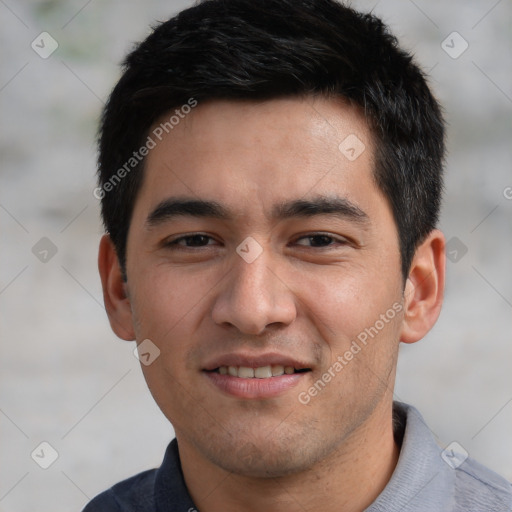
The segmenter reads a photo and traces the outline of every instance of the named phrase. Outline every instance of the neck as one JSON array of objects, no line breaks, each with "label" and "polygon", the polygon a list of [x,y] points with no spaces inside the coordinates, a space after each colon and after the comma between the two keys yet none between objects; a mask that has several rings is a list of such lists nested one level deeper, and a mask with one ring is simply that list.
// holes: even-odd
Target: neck
[{"label": "neck", "polygon": [[188,442],[177,434],[182,469],[189,492],[196,506],[203,512],[214,512],[220,510],[227,512],[254,512],[264,510],[268,512],[318,510],[319,502],[323,512],[360,512],[366,509],[382,491],[390,479],[398,460],[399,450],[394,440],[392,424],[392,410],[389,403],[385,411],[376,410],[368,420],[343,441],[342,445],[316,465],[302,472],[275,478],[252,478],[228,472],[200,456]]}]

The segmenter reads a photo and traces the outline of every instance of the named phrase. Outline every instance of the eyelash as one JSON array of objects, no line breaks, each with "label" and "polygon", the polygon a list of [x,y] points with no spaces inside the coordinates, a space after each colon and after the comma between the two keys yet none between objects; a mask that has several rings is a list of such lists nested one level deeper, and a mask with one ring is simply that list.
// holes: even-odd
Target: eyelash
[{"label": "eyelash", "polygon": [[[328,248],[334,246],[335,243],[343,245],[347,245],[348,241],[342,237],[338,237],[328,233],[318,232],[314,232],[299,237],[294,240],[296,244],[299,240],[308,239],[312,239],[316,237],[322,237],[330,239],[330,243],[328,245],[318,246],[310,245],[304,247],[319,248]],[[211,240],[216,240],[209,235],[201,233],[193,233],[195,234],[186,235],[164,243],[165,247],[173,249],[192,249],[195,247],[208,247],[210,244],[195,246],[189,246],[180,244],[180,242],[192,239],[192,238],[201,237],[207,238]],[[303,246],[302,244],[298,244]]]},{"label": "eyelash", "polygon": [[[164,242],[164,246],[166,247],[175,248],[181,247],[187,249],[192,247],[184,245],[179,244],[180,241],[183,241],[197,237],[203,237],[208,238],[212,240],[214,240],[214,238],[208,235],[201,233],[195,233],[176,238],[176,239]],[[206,247],[204,246],[198,246],[201,247]]]},{"label": "eyelash", "polygon": [[329,233],[319,232],[313,232],[315,233],[310,233],[306,235],[301,236],[294,240],[296,244],[300,240],[309,238],[311,243],[311,239],[316,237],[321,238],[321,237],[330,239],[332,242],[325,246],[318,246],[310,245],[307,247],[318,248],[328,248],[333,247],[336,245],[345,245],[349,242],[345,238],[333,235]]}]

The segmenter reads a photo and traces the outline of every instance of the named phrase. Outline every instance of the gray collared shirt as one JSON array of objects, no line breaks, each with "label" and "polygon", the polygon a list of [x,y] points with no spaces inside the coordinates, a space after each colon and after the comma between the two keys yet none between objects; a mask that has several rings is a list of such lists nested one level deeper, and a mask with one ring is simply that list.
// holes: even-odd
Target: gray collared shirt
[{"label": "gray collared shirt", "polygon": [[[453,445],[443,451],[437,444],[419,412],[413,407],[400,403],[394,403],[395,437],[401,446],[399,460],[391,479],[376,500],[365,512],[512,512],[512,485],[500,476],[471,459],[463,451],[457,452]],[[199,512],[190,497],[183,478],[176,438],[168,446],[163,463],[159,469],[149,470],[117,484],[91,501],[82,512]]]},{"label": "gray collared shirt", "polygon": [[398,463],[390,480],[376,501],[364,512],[512,512],[512,484],[503,478],[467,456],[462,447],[458,450],[450,445],[444,450],[438,446],[420,413],[414,407],[401,403],[394,403],[395,416],[404,424],[402,445]]}]

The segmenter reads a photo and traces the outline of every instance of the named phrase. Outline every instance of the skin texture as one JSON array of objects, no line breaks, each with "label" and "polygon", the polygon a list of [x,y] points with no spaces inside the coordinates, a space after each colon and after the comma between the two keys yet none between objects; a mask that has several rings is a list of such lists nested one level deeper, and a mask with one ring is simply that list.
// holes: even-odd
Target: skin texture
[{"label": "skin texture", "polygon": [[[399,455],[392,433],[392,397],[399,341],[410,343],[421,339],[436,322],[441,307],[444,282],[444,236],[435,229],[417,250],[407,281],[401,276],[398,234],[388,201],[373,182],[373,140],[360,111],[338,99],[304,97],[255,102],[215,101],[199,105],[147,155],[144,181],[135,205],[127,244],[127,282],[123,282],[115,252],[107,235],[101,240],[99,262],[106,307],[113,330],[124,340],[150,340],[161,350],[158,359],[142,368],[152,395],[175,429],[186,483],[200,511],[317,510],[320,499],[323,511],[361,511],[372,503],[388,482]],[[312,370],[301,375],[296,385],[272,398],[248,399],[228,395],[213,385],[203,369],[229,353],[253,356],[270,352],[291,357]],[[364,211],[364,220],[345,215],[324,214],[275,218],[276,205],[295,200],[314,200],[337,197]],[[214,201],[230,211],[223,219],[182,215],[148,223],[148,217],[162,201],[171,198]],[[352,342],[392,308],[396,313],[340,371],[333,370],[334,363],[349,350]],[[339,143],[353,133],[366,145],[361,155],[351,162],[339,149]],[[249,236],[257,241],[263,252],[249,264],[235,250]],[[330,369],[336,375],[305,404],[298,400]],[[169,246],[176,238],[199,233],[212,238],[189,238]]]}]

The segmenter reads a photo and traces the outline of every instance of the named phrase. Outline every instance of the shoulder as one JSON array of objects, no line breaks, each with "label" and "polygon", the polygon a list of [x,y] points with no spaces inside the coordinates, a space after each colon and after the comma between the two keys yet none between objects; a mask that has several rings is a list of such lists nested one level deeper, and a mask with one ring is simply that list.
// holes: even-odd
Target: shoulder
[{"label": "shoulder", "polygon": [[437,442],[421,415],[414,407],[401,403],[394,403],[394,426],[395,438],[401,447],[398,463],[390,481],[369,511],[379,511],[403,510],[418,512],[434,511],[457,512],[512,512],[512,484],[496,473],[469,457],[467,452],[460,447],[449,445],[443,449]]},{"label": "shoulder", "polygon": [[454,490],[455,502],[457,506],[456,510],[467,512],[487,510],[495,512],[508,512],[512,511],[512,484],[502,477],[469,457],[455,471],[455,488]]},{"label": "shoulder", "polygon": [[115,485],[91,501],[82,512],[153,512],[159,508],[164,509],[166,504],[171,503],[178,505],[180,510],[194,510],[193,503],[189,495],[183,478],[176,439],[172,439],[167,448],[160,468],[146,471],[138,474]]},{"label": "shoulder", "polygon": [[151,512],[155,509],[154,496],[155,479],[158,470],[152,469],[138,474],[132,477],[118,483],[108,490],[102,493],[95,498],[84,508],[82,512]]}]

